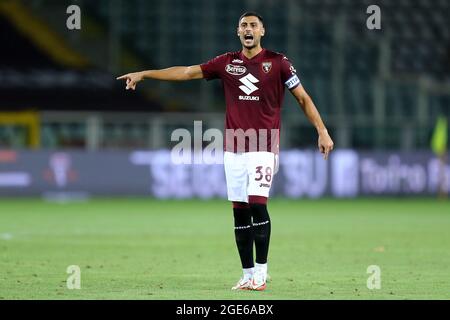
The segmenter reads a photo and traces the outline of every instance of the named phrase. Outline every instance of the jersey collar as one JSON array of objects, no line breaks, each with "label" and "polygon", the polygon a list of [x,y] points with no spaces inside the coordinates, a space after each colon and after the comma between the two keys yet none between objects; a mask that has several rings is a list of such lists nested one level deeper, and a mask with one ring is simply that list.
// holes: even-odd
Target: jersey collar
[{"label": "jersey collar", "polygon": [[239,54],[242,60],[246,62],[254,62],[259,60],[264,54],[266,50],[265,48],[261,48],[263,49],[256,55],[252,58],[250,59],[246,57],[243,53],[242,48]]}]

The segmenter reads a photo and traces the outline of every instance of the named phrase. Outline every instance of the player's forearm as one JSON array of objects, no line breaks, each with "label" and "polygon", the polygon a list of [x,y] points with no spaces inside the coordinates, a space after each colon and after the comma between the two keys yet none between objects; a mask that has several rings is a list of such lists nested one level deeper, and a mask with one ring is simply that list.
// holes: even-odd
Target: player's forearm
[{"label": "player's forearm", "polygon": [[302,99],[304,100],[300,102],[301,107],[307,118],[314,126],[318,132],[319,134],[327,130],[316,107],[311,98],[309,96]]},{"label": "player's forearm", "polygon": [[177,66],[158,70],[147,70],[141,72],[143,79],[150,79],[170,81],[178,81],[191,80],[192,78],[189,72],[189,67]]},{"label": "player's forearm", "polygon": [[187,67],[180,67],[180,66],[157,70],[150,70],[138,72],[130,73],[117,77],[117,80],[126,80],[126,90],[130,89],[135,90],[137,83],[145,79],[151,79],[171,81],[181,81],[186,80],[199,79],[203,78],[203,72],[200,65],[194,65]]}]

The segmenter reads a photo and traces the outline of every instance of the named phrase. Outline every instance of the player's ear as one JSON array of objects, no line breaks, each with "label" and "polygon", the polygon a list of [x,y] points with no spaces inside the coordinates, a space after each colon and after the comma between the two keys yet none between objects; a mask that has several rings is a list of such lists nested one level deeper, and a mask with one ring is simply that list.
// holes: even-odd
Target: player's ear
[{"label": "player's ear", "polygon": [[237,27],[237,34],[238,38],[240,35],[239,31],[239,27]]},{"label": "player's ear", "polygon": [[262,27],[261,36],[264,36],[265,34],[265,29],[266,28]]}]

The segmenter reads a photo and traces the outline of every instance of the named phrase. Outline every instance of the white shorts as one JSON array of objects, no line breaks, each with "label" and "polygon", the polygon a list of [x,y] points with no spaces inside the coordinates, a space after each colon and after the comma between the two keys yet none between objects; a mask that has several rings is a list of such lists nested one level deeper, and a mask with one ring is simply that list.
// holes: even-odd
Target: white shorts
[{"label": "white shorts", "polygon": [[278,155],[270,152],[253,152],[239,153],[225,152],[224,157],[224,164],[227,187],[228,201],[243,202],[248,203],[248,196],[258,196],[269,197],[269,192],[272,185],[273,177],[278,169]]}]

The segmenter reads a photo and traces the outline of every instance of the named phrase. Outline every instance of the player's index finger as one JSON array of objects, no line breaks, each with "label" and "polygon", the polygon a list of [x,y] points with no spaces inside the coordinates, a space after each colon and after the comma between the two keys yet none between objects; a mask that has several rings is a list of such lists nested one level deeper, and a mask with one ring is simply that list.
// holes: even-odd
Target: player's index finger
[{"label": "player's index finger", "polygon": [[121,76],[116,78],[116,80],[119,80],[124,79],[128,77],[127,75],[123,75]]}]

